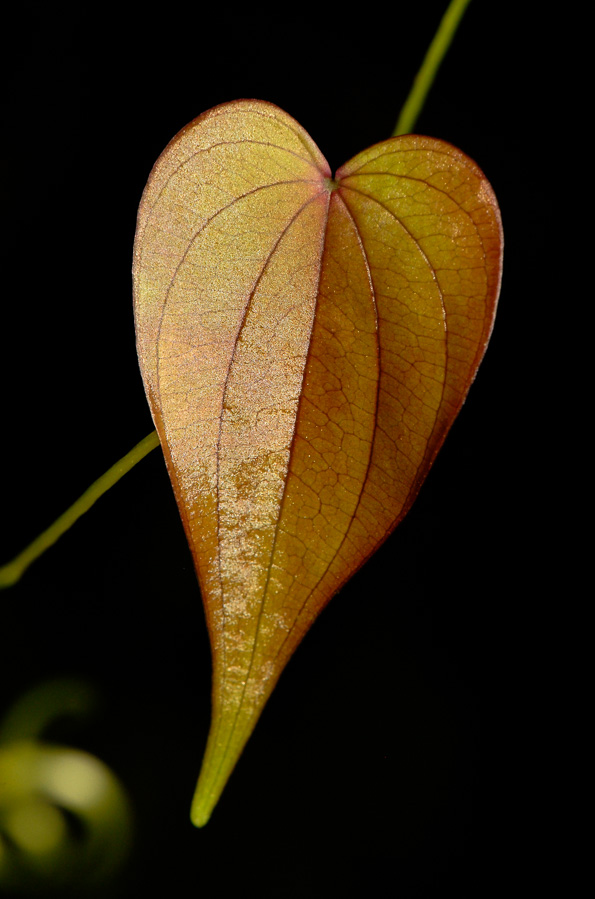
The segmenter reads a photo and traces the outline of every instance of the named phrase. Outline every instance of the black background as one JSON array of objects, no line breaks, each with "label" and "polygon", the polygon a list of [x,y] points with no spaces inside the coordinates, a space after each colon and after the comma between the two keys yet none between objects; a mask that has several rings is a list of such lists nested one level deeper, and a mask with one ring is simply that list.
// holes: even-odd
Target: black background
[{"label": "black background", "polygon": [[[492,341],[471,393],[411,513],[393,536],[323,613],[285,672],[208,826],[199,832],[189,824],[189,807],[209,724],[210,652],[195,576],[160,451],[155,451],[128,475],[1,599],[2,606],[1,706],[44,679],[68,674],[94,685],[102,701],[92,721],[57,728],[53,738],[83,747],[109,763],[127,785],[136,811],[136,839],[129,865],[104,894],[118,898],[141,895],[151,887],[176,895],[292,897],[387,896],[485,896],[509,883],[534,883],[533,839],[542,796],[534,740],[539,714],[538,608],[529,536],[534,513],[531,469],[540,425],[532,398],[539,390],[533,353],[540,338],[535,272],[546,246],[546,203],[528,163],[544,109],[535,29],[498,3],[474,1],[470,6],[415,130],[453,142],[480,164],[500,199],[506,242],[501,302]],[[388,137],[446,3],[430,2],[355,12],[315,4],[273,13],[249,6],[201,12],[198,4],[59,9],[31,4],[10,38],[5,181],[9,289],[2,309],[2,562],[12,557],[153,427],[135,358],[130,271],[136,209],[152,164],[173,135],[202,110],[241,96],[272,100],[292,115],[310,132],[334,170],[362,148]]]}]

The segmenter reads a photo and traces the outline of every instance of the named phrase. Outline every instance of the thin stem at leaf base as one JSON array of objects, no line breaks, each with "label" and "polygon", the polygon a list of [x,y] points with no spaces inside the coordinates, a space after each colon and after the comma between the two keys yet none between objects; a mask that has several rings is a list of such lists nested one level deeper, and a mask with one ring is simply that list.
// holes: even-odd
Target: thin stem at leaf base
[{"label": "thin stem at leaf base", "polygon": [[18,582],[28,567],[59,539],[75,522],[78,518],[90,509],[93,504],[143,458],[160,444],[157,431],[153,431],[142,440],[130,451],[94,482],[61,516],[10,562],[0,568],[0,588],[6,588]]},{"label": "thin stem at leaf base", "polygon": [[399,116],[393,136],[411,133],[423,107],[429,91],[435,79],[439,67],[452,41],[459,24],[470,0],[451,0],[438,28],[436,34],[429,47],[421,67],[414,80],[412,88]]}]

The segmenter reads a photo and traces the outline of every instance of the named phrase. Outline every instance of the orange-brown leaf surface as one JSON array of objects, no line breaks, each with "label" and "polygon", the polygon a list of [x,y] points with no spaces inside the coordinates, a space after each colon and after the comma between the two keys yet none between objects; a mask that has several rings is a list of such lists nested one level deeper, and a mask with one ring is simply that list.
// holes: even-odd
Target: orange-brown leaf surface
[{"label": "orange-brown leaf surface", "polygon": [[324,605],[387,537],[410,507],[467,393],[490,336],[500,283],[502,236],[497,201],[481,170],[462,152],[439,140],[411,135],[389,139],[359,154],[332,176],[325,158],[298,123],[277,107],[261,101],[237,101],[211,109],[178,133],[153,168],[140,205],[134,255],[134,288],[138,354],[146,390],[198,574],[211,640],[213,663],[213,720],[191,815],[197,825],[205,824],[284,666]]}]

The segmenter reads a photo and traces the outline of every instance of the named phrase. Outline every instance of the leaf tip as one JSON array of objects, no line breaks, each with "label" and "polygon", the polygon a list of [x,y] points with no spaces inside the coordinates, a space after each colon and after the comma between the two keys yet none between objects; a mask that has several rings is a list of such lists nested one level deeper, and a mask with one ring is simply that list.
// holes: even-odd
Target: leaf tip
[{"label": "leaf tip", "polygon": [[191,822],[195,827],[200,828],[204,827],[210,819],[212,812],[212,807],[207,808],[202,801],[197,801],[197,797],[196,794],[192,803],[190,816]]},{"label": "leaf tip", "polygon": [[203,763],[191,805],[190,818],[193,825],[198,828],[204,827],[209,821],[215,808],[218,803],[230,773],[229,769],[221,776],[219,764],[214,768]]},{"label": "leaf tip", "polygon": [[214,743],[211,735],[208,743],[191,805],[190,817],[194,827],[201,828],[208,823],[223,791],[236,759],[230,764],[225,765],[225,753],[221,754],[220,746]]}]

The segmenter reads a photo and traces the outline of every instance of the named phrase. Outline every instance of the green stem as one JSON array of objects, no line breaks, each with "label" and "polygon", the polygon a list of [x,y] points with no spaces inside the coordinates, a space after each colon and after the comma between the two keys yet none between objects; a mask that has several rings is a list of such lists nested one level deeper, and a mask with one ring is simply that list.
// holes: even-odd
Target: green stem
[{"label": "green stem", "polygon": [[65,511],[55,522],[12,560],[0,568],[0,588],[12,586],[20,579],[29,566],[50,547],[74,524],[77,519],[90,509],[93,504],[143,458],[160,444],[157,432],[153,431],[93,483],[72,506]]},{"label": "green stem", "polygon": [[420,69],[416,76],[410,93],[401,111],[393,136],[411,133],[417,119],[425,102],[428,93],[432,85],[439,67],[451,43],[461,19],[470,0],[451,0],[438,28],[435,36],[427,52]]}]

